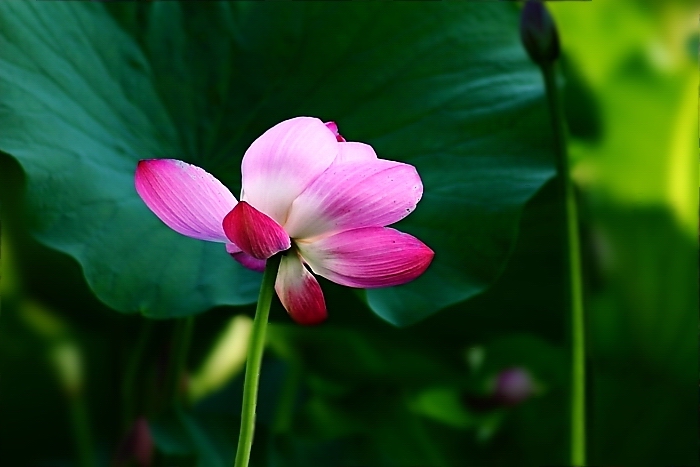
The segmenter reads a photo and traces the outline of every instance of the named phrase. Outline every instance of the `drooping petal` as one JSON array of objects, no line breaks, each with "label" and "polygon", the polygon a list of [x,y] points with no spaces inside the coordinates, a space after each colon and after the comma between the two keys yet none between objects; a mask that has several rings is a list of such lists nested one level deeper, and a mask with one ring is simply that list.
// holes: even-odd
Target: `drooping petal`
[{"label": "drooping petal", "polygon": [[317,324],[325,320],[327,316],[325,302],[322,291],[318,282],[309,271],[305,268],[296,252],[282,256],[275,285],[275,290],[283,305],[293,320],[300,324],[310,325]]},{"label": "drooping petal", "polygon": [[333,133],[336,138],[337,142],[346,142],[345,138],[341,135],[340,135],[338,127],[336,123],[332,121],[330,121],[325,123],[326,127]]},{"label": "drooping petal", "polygon": [[245,201],[241,201],[223,219],[223,229],[228,239],[237,245],[244,252],[259,260],[264,260],[281,251],[291,248],[291,240],[283,228],[271,218],[253,207]]},{"label": "drooping petal", "polygon": [[379,159],[375,159],[370,161],[334,164],[299,195],[292,205],[285,229],[292,238],[299,239],[363,227],[376,226],[386,226],[396,222],[405,217],[414,210],[422,195],[423,187],[419,176],[414,167],[403,163]]},{"label": "drooping petal", "polygon": [[298,117],[277,124],[254,141],[245,154],[242,163],[242,186],[241,199],[247,201],[257,209],[271,217],[279,223],[284,224],[291,204],[296,197],[332,163],[338,153],[338,144],[334,135],[319,119],[308,117]]},{"label": "drooping petal", "polygon": [[237,204],[236,199],[226,187],[214,177],[199,167],[175,159],[152,159],[139,161],[135,175],[135,187],[137,192],[151,211],[169,227],[179,233],[196,239],[219,242],[228,242],[221,223],[224,218]]},{"label": "drooping petal", "polygon": [[413,280],[425,271],[433,259],[434,252],[419,240],[408,234],[387,227],[366,227],[342,232],[322,239],[307,243],[302,241],[296,243],[302,257],[315,273],[341,285],[364,288],[384,287],[402,284]]},{"label": "drooping petal", "polygon": [[263,272],[266,264],[266,260],[257,259],[248,254],[244,252],[238,247],[234,244],[228,243],[226,246],[226,250],[232,258],[238,262],[245,267],[252,270],[259,272]]}]

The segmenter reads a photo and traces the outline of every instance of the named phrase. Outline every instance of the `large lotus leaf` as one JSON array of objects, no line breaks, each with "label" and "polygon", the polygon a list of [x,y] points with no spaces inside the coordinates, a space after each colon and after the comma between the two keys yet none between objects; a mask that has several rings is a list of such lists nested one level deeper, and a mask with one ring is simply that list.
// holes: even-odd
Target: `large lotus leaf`
[{"label": "large lotus leaf", "polygon": [[1,2],[0,17],[0,148],[18,160],[27,174],[27,196],[39,240],[78,259],[96,295],[117,310],[157,317],[184,316],[218,305],[252,302],[260,276],[242,269],[225,254],[222,246],[184,238],[166,228],[147,210],[133,189],[134,166],[140,158],[175,157],[200,165],[228,184],[236,194],[240,186],[240,159],[247,146],[266,129],[284,119],[301,114],[337,121],[345,138],[372,143],[380,157],[414,163],[423,179],[426,192],[417,210],[397,227],[421,238],[436,251],[436,258],[425,276],[405,286],[368,292],[368,303],[377,314],[395,324],[408,324],[482,291],[494,280],[507,260],[523,205],[553,173],[541,78],[522,50],[517,33],[517,7],[498,3],[251,3],[243,2],[116,4],[108,5],[81,2]]}]

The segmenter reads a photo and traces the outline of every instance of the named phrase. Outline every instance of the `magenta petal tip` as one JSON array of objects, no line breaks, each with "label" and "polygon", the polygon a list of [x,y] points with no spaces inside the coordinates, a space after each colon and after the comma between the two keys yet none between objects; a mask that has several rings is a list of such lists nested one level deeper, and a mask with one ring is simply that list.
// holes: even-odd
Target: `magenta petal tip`
[{"label": "magenta petal tip", "polygon": [[339,130],[337,124],[333,121],[328,121],[330,122],[325,122],[326,127],[333,133],[336,138],[337,142],[346,142],[346,141],[343,136],[339,134]]},{"label": "magenta petal tip", "polygon": [[226,236],[244,252],[256,259],[264,260],[279,252],[287,250],[291,247],[291,240],[285,231],[278,223],[268,216],[254,208],[245,201],[240,201],[225,217],[222,224]]},{"label": "magenta petal tip", "polygon": [[325,321],[327,314],[324,297],[320,285],[314,276],[308,271],[295,253],[290,253],[282,258],[276,280],[275,289],[280,300],[292,319],[299,324],[306,325],[316,325]]},{"label": "magenta petal tip", "polygon": [[236,199],[221,182],[201,168],[176,159],[146,159],[138,161],[134,181],[136,191],[150,210],[170,228],[183,235],[202,240],[220,242],[227,242],[221,223],[224,217],[237,203]]}]

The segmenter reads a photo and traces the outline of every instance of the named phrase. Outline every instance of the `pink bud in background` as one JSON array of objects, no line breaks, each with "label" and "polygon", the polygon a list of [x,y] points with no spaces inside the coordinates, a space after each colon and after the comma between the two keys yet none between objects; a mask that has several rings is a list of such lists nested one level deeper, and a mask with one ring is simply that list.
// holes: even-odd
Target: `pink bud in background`
[{"label": "pink bud in background", "polygon": [[493,398],[503,406],[514,406],[519,404],[532,396],[535,391],[535,385],[528,371],[517,367],[513,367],[500,372],[496,377],[493,394]]},{"label": "pink bud in background", "polygon": [[463,399],[465,404],[474,412],[487,412],[502,408],[514,407],[524,402],[537,392],[537,386],[535,382],[528,371],[519,367],[513,367],[500,371],[490,382],[490,389],[485,393],[469,393],[465,394]]}]

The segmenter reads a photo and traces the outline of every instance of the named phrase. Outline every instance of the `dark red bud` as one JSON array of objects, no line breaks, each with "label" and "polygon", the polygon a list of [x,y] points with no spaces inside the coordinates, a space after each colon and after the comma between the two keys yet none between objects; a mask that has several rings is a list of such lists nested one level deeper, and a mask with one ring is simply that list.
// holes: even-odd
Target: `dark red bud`
[{"label": "dark red bud", "polygon": [[542,2],[538,1],[528,1],[524,6],[521,13],[520,30],[521,39],[526,50],[531,59],[540,66],[553,63],[559,57],[560,49],[558,34],[554,21],[552,17]]}]

